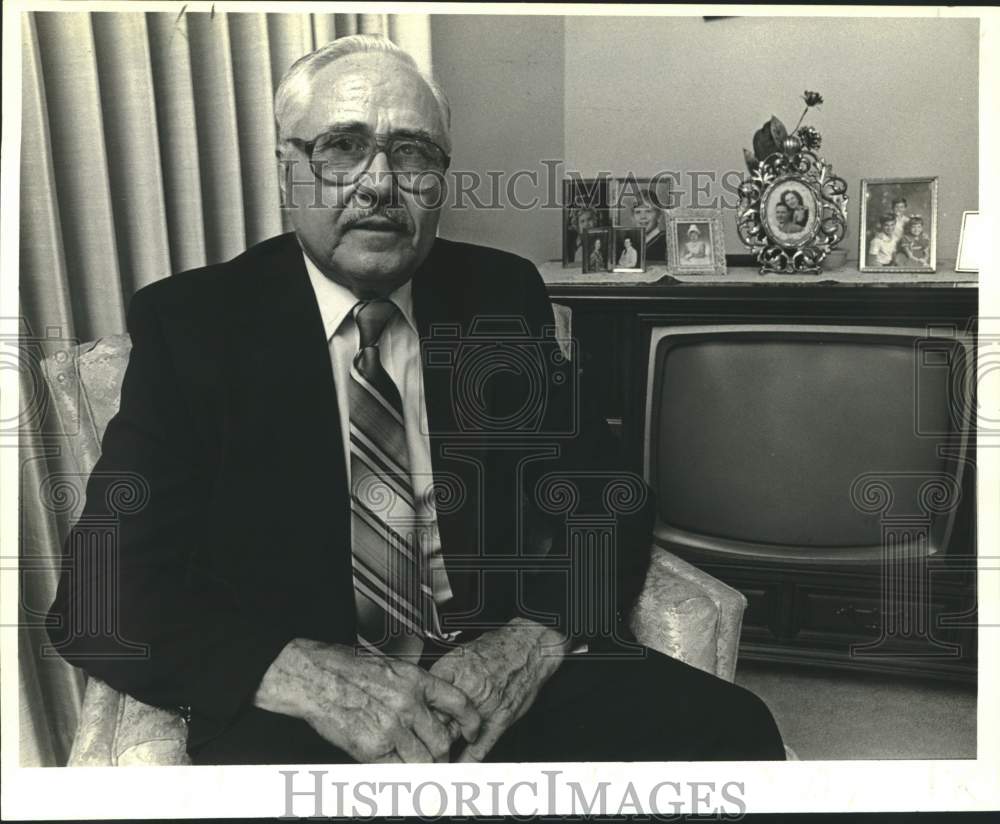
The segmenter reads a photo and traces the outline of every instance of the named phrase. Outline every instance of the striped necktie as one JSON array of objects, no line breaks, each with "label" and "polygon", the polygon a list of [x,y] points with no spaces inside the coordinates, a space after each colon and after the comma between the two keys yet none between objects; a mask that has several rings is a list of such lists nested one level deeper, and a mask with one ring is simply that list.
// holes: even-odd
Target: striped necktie
[{"label": "striped necktie", "polygon": [[360,347],[352,363],[349,393],[353,581],[358,622],[358,643],[363,650],[397,656],[419,656],[423,648],[423,638],[437,623],[427,567],[421,556],[420,531],[404,424],[404,410],[400,394],[380,360],[379,343],[383,331],[399,309],[389,300],[360,301],[353,310],[360,337]]}]

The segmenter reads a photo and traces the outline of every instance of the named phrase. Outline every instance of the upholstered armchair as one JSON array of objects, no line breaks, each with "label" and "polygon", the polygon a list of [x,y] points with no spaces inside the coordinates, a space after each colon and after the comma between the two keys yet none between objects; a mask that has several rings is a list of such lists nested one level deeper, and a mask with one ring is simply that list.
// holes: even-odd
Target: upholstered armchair
[{"label": "upholstered armchair", "polygon": [[[745,600],[738,592],[659,547],[654,547],[647,578],[631,617],[631,627],[642,644],[732,682]],[[79,723],[68,766],[178,765],[187,763],[185,721],[176,713],[147,705],[117,691],[96,678],[88,680]],[[127,335],[104,338],[51,356],[45,363],[45,373],[51,398],[81,476],[89,475],[100,453],[101,441],[107,423],[118,409],[120,389],[131,346]],[[557,306],[558,336],[568,338],[569,310]]]}]

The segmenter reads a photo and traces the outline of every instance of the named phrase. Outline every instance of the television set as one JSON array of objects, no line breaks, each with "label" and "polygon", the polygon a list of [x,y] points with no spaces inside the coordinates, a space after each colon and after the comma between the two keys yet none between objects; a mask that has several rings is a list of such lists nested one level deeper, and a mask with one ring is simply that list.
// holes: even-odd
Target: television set
[{"label": "television set", "polygon": [[672,551],[704,559],[716,556],[813,564],[873,564],[881,561],[886,517],[927,525],[919,551],[933,556],[946,552],[954,527],[975,417],[970,403],[975,363],[970,336],[960,331],[881,326],[764,323],[657,326],[651,330],[645,410],[645,475],[657,498],[655,541]]}]

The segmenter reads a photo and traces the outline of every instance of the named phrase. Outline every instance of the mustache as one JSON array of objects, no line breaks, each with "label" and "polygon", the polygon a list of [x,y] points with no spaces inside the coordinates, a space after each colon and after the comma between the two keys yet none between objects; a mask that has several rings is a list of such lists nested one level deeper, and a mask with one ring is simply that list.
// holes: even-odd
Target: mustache
[{"label": "mustache", "polygon": [[364,220],[375,218],[383,219],[391,222],[403,230],[412,231],[412,221],[406,210],[399,207],[393,207],[382,204],[369,208],[360,208],[356,207],[345,209],[341,215],[341,223],[345,230]]}]

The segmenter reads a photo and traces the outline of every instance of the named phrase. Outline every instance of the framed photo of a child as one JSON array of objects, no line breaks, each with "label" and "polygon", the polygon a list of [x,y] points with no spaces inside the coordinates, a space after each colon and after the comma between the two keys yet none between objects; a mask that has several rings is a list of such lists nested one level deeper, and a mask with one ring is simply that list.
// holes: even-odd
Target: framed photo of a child
[{"label": "framed photo of a child", "polygon": [[611,201],[614,217],[614,225],[625,228],[644,228],[645,258],[647,264],[664,264],[666,260],[666,245],[665,218],[672,206],[672,178],[662,175],[656,178],[639,178],[632,176],[613,179]]},{"label": "framed photo of a child", "polygon": [[572,177],[563,180],[563,228],[562,235],[563,257],[563,266],[581,265],[583,261],[583,245],[585,236],[590,229],[611,227],[612,223],[612,211],[610,207],[610,197],[611,177],[586,178]]},{"label": "framed photo of a child", "polygon": [[936,177],[927,178],[867,179],[861,180],[861,195],[859,267],[862,272],[895,272],[932,273],[936,271],[936,241],[938,216],[937,189],[938,181]]}]

